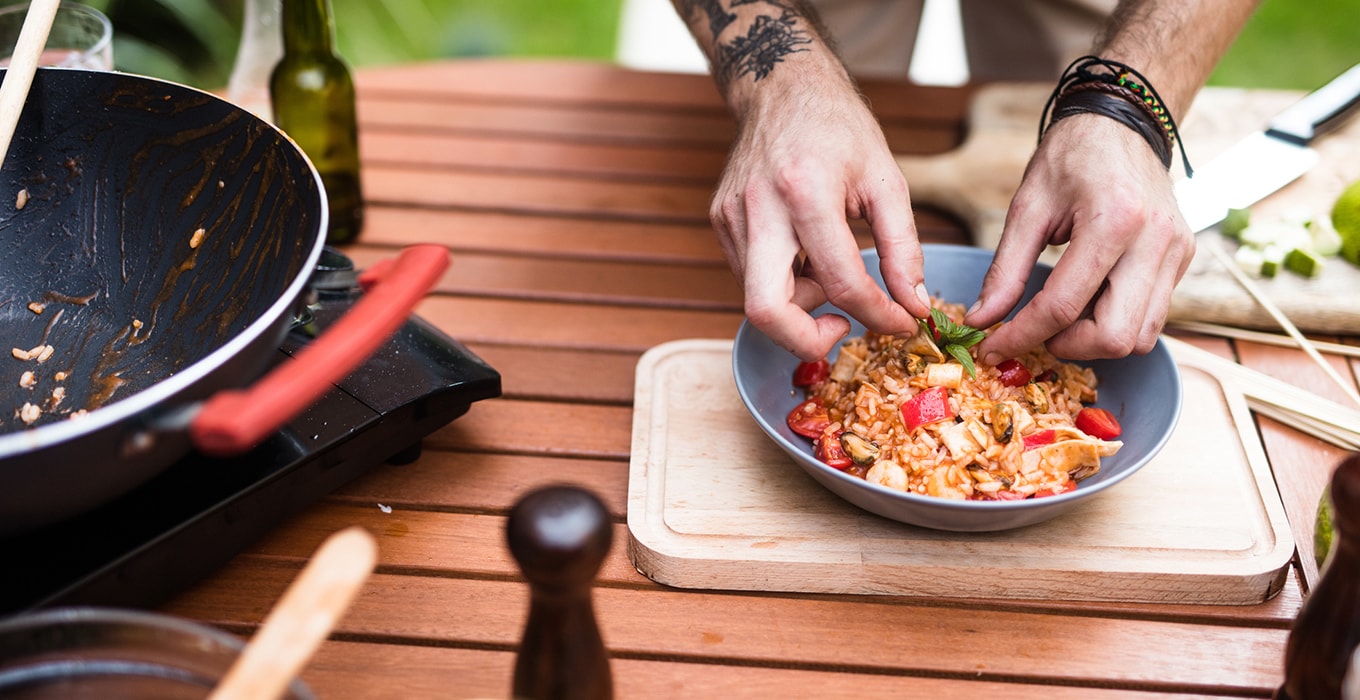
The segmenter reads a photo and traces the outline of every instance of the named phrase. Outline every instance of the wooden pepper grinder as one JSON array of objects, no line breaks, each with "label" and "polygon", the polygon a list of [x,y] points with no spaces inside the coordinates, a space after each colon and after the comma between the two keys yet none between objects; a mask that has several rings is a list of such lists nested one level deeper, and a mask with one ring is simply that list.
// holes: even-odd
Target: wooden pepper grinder
[{"label": "wooden pepper grinder", "polygon": [[1333,539],[1329,555],[1318,584],[1310,592],[1292,627],[1285,652],[1285,682],[1274,696],[1278,700],[1330,700],[1342,697],[1341,690],[1352,654],[1360,640],[1360,454],[1353,454],[1341,462],[1333,474],[1330,483],[1334,523]]},{"label": "wooden pepper grinder", "polygon": [[534,491],[516,503],[509,514],[507,529],[508,545],[531,589],[530,607],[515,666],[512,689],[514,697],[535,700],[595,700],[612,697],[612,679],[605,647],[594,614],[591,595],[592,582],[611,546],[612,528],[607,509],[595,495],[572,486],[553,486]]}]

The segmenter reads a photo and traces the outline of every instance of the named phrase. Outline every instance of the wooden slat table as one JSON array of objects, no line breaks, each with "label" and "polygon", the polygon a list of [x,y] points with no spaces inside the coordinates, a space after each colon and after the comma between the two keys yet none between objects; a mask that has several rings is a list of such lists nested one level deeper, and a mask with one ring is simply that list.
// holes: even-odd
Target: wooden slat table
[{"label": "wooden slat table", "polygon": [[[594,591],[619,697],[993,697],[1024,698],[1267,697],[1280,680],[1288,627],[1313,576],[1310,515],[1339,450],[1261,418],[1259,427],[1297,537],[1299,556],[1280,595],[1254,606],[1095,604],[683,591],[655,584],[632,569],[624,546],[634,367],[642,351],[678,337],[731,338],[742,320],[740,297],[707,224],[707,203],[734,127],[706,77],[635,72],[607,65],[561,62],[465,61],[361,70],[358,75],[369,223],[360,243],[348,249],[361,266],[417,241],[444,243],[455,255],[449,272],[418,312],[492,363],[504,375],[504,393],[432,435],[416,463],[379,469],[314,506],[163,610],[249,635],[324,536],[351,523],[364,525],[380,538],[380,566],[347,617],[304,674],[322,698],[506,697],[528,593],[504,544],[505,513],[522,494],[547,483],[574,482],[602,495],[615,521],[615,544]],[[873,83],[864,86],[897,152],[939,153],[960,142],[969,91]],[[1301,352],[1204,338],[1188,340],[1343,403],[1346,399]],[[967,242],[955,220],[920,209],[918,223],[926,241]]]}]

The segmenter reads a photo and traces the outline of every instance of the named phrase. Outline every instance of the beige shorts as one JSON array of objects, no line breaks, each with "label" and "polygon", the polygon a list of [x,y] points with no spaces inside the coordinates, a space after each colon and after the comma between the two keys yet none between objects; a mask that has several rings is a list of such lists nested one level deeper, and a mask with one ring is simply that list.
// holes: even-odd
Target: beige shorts
[{"label": "beige shorts", "polygon": [[[972,80],[1056,80],[1063,68],[1076,57],[1090,52],[1096,38],[1118,0],[959,0],[969,70]],[[906,77],[919,22],[923,0],[812,0],[842,59],[853,74],[863,77]]]}]

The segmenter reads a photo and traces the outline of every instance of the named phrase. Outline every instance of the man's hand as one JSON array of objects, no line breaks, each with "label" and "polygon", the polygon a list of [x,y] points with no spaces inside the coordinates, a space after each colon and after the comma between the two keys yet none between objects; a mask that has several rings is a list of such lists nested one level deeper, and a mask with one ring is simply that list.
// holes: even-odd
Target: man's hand
[{"label": "man's hand", "polygon": [[997,328],[977,349],[984,362],[995,363],[1044,343],[1057,356],[1073,359],[1107,358],[1146,353],[1153,348],[1165,322],[1173,289],[1194,256],[1195,240],[1179,211],[1166,169],[1139,135],[1115,121],[1100,115],[1076,115],[1054,124],[1045,136],[1009,209],[1001,241],[977,302],[964,319],[967,324],[984,328],[1004,318],[1019,300],[1031,268],[1047,244],[1069,244],[1041,291],[1010,321]]},{"label": "man's hand", "polygon": [[[849,321],[835,314],[814,319],[808,312],[828,300],[875,332],[898,333],[914,328],[914,318],[928,315],[929,307],[923,281],[923,262],[910,207],[906,182],[890,152],[878,124],[848,81],[800,82],[799,88],[770,90],[749,105],[711,206],[711,217],[724,252],[745,293],[745,309],[748,319],[776,342],[807,361],[823,357],[849,332]],[[868,220],[881,258],[881,270],[891,296],[883,292],[865,270],[849,225],[850,217]]]}]

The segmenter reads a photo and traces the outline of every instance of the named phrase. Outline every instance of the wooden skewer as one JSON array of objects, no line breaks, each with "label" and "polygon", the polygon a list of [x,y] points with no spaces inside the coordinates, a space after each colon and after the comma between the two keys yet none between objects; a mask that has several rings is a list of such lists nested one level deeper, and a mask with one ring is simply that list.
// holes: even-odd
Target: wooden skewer
[{"label": "wooden skewer", "polygon": [[1353,384],[1342,379],[1332,366],[1324,359],[1313,345],[1283,313],[1231,259],[1216,241],[1210,240],[1208,247],[1214,256],[1296,342],[1298,347],[1311,357],[1324,371],[1356,404],[1360,407],[1360,395]]},{"label": "wooden skewer", "polygon": [[366,530],[356,526],[347,528],[330,536],[272,609],[259,630],[210,696],[208,700],[272,700],[280,697],[347,609],[376,563],[377,549],[374,539]]},{"label": "wooden skewer", "polygon": [[[1195,321],[1180,320],[1168,324],[1171,328],[1204,334],[1282,347],[1297,348],[1297,343],[1287,335],[1257,331],[1218,324]],[[1360,358],[1360,347],[1325,341],[1312,340],[1314,347],[1322,353]]]},{"label": "wooden skewer", "polygon": [[1308,434],[1341,447],[1360,446],[1360,412],[1346,407],[1285,382],[1211,353],[1172,337],[1164,336],[1163,341],[1170,347],[1178,362],[1189,366],[1201,368],[1229,381],[1243,393],[1250,408]]},{"label": "wooden skewer", "polygon": [[1343,449],[1350,451],[1360,450],[1360,435],[1329,425],[1310,416],[1305,416],[1273,404],[1248,397],[1247,404],[1252,410],[1262,415]]},{"label": "wooden skewer", "polygon": [[28,9],[0,89],[0,165],[4,161],[43,51],[60,2],[56,0],[33,0]]}]

